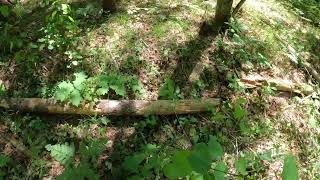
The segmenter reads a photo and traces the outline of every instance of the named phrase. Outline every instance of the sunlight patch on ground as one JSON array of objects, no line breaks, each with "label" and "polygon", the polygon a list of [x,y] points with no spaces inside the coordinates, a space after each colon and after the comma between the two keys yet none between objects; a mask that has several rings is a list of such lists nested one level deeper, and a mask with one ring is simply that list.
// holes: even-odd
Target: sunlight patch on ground
[{"label": "sunlight patch on ground", "polygon": [[[258,12],[265,17],[270,17],[268,18],[279,20],[288,24],[293,23],[289,21],[292,19],[292,15],[290,18],[290,15],[283,7],[280,3],[272,0],[268,0],[266,3],[264,0],[247,0],[245,5],[250,11],[254,11]],[[281,7],[281,11],[279,11],[279,7]]]}]

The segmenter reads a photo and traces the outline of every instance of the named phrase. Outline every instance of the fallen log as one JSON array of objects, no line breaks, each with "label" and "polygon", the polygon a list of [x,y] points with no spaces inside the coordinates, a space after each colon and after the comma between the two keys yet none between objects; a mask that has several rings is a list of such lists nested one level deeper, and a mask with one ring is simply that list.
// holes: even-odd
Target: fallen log
[{"label": "fallen log", "polygon": [[93,104],[85,104],[79,107],[75,107],[71,105],[67,104],[63,104],[59,103],[52,99],[28,98],[4,98],[0,100],[0,107],[2,108],[25,112],[49,113],[56,114],[68,114],[91,115],[165,115],[184,114],[188,114],[204,112],[208,111],[210,107],[216,106],[220,104],[220,100],[218,99],[180,100],[159,100],[155,101],[137,100],[100,100]]},{"label": "fallen log", "polygon": [[294,83],[290,81],[287,80],[269,79],[261,77],[243,77],[245,78],[241,78],[241,82],[244,83],[245,87],[248,88],[253,88],[266,86],[270,86],[274,88],[279,91],[289,92],[292,93],[296,93],[302,95],[309,95],[313,93],[314,92],[313,88],[309,85],[302,83]]}]

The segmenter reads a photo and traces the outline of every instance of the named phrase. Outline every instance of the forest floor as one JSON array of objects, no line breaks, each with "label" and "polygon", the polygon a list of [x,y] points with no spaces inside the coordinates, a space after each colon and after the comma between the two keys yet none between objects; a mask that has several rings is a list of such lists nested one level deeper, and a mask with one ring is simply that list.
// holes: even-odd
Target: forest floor
[{"label": "forest floor", "polygon": [[[199,34],[203,22],[212,20],[214,13],[215,1],[182,1],[178,0],[164,1],[146,1],[142,0],[122,2],[119,11],[111,14],[103,14],[98,4],[85,2],[70,3],[70,7],[76,12],[77,30],[76,40],[72,40],[73,48],[61,51],[57,45],[52,51],[40,46],[43,50],[30,53],[27,49],[40,42],[43,35],[40,29],[46,26],[45,14],[49,14],[50,10],[37,6],[37,0],[25,2],[22,7],[18,8],[21,12],[21,20],[12,27],[11,34],[23,39],[24,46],[10,49],[10,53],[0,53],[0,81],[6,97],[52,97],[59,82],[74,80],[74,73],[84,72],[89,78],[111,72],[123,77],[135,77],[140,81],[143,92],[138,95],[128,92],[123,98],[115,91],[101,97],[107,99],[144,99],[148,100],[173,99],[221,98],[224,102],[210,113],[192,115],[133,117],[86,116],[56,115],[25,113],[6,110],[0,110],[0,150],[6,156],[0,156],[0,174],[7,179],[51,179],[63,173],[65,166],[51,156],[47,144],[75,144],[74,163],[81,164],[81,146],[101,148],[101,152],[96,159],[90,161],[89,166],[96,171],[102,179],[125,179],[136,175],[161,179],[162,175],[149,176],[149,172],[135,173],[123,171],[123,162],[128,156],[145,151],[145,146],[155,146],[159,155],[167,154],[178,149],[190,149],[195,143],[207,141],[211,134],[217,137],[225,152],[223,159],[230,169],[228,178],[233,180],[236,173],[234,162],[242,156],[247,160],[247,179],[280,179],[285,155],[291,152],[297,159],[300,179],[320,179],[320,154],[319,85],[306,70],[292,63],[292,57],[298,57],[312,64],[315,69],[320,70],[320,28],[298,14],[296,10],[289,6],[290,1],[265,0],[247,0],[243,8],[230,23],[230,28],[224,34],[212,35]],[[261,77],[286,80],[311,85],[314,89],[314,93],[307,96],[276,91],[268,86],[262,88],[246,89],[239,80],[242,77]]]}]

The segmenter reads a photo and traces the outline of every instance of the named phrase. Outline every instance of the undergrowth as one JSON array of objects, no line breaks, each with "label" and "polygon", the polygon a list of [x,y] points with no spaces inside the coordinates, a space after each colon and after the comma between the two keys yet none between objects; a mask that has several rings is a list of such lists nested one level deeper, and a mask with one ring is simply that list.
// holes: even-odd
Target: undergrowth
[{"label": "undergrowth", "polygon": [[[209,113],[180,116],[115,117],[95,116],[50,116],[38,114],[17,113],[12,111],[1,111],[0,122],[0,179],[41,179],[45,178],[68,179],[101,179],[105,178],[124,179],[268,179],[281,178],[285,180],[298,179],[320,179],[319,168],[319,98],[315,82],[299,76],[303,68],[289,66],[287,60],[288,52],[297,57],[310,56],[309,63],[318,59],[319,30],[316,26],[319,15],[319,2],[310,0],[297,1],[297,0],[286,1],[297,14],[312,21],[312,25],[305,25],[306,32],[278,20],[273,25],[271,20],[261,14],[250,19],[243,16],[234,18],[229,22],[227,31],[215,37],[200,37],[197,33],[199,24],[214,12],[214,3],[196,1],[182,3],[178,1],[159,1],[155,3],[135,1],[124,1],[119,4],[119,12],[112,14],[102,13],[101,7],[95,3],[68,2],[61,0],[46,0],[40,2],[38,8],[29,11],[19,3],[12,8],[5,5],[0,5],[0,15],[5,20],[0,22],[0,97],[28,97],[53,98],[60,104],[69,104],[75,107],[83,105],[94,105],[99,99],[145,99],[149,97],[176,101],[188,97],[199,99],[203,97],[219,97],[222,104],[214,108],[208,107]],[[293,70],[298,77],[289,77],[309,82],[314,85],[315,93],[309,96],[292,98],[293,94],[282,97],[275,87],[269,85],[258,88],[247,89],[241,81],[242,75],[258,73],[268,77],[279,76],[283,77],[292,76],[285,73]],[[183,78],[189,76],[197,64],[201,64],[204,58],[203,68],[194,84]],[[28,22],[28,16],[35,16],[39,17],[33,22]]]}]

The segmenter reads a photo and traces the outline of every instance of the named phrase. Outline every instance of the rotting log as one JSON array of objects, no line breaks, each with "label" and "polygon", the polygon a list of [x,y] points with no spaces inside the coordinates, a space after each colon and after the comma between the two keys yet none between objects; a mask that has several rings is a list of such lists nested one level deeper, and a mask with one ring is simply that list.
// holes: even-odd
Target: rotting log
[{"label": "rotting log", "polygon": [[59,103],[52,99],[28,98],[2,98],[0,101],[0,107],[2,108],[25,112],[49,113],[56,114],[68,114],[91,115],[163,115],[186,114],[205,112],[211,110],[208,108],[216,106],[220,104],[220,100],[218,99],[180,100],[158,100],[154,101],[138,100],[100,100],[93,104],[86,104],[79,107],[75,107],[71,105],[67,104],[63,104]]},{"label": "rotting log", "polygon": [[241,82],[244,83],[244,84],[246,88],[253,88],[257,87],[270,86],[274,88],[278,91],[282,91],[292,93],[296,93],[302,95],[309,95],[313,93],[314,92],[313,88],[309,85],[302,83],[294,83],[288,80],[278,79],[271,79],[260,77],[243,77],[245,78],[241,78]]}]

